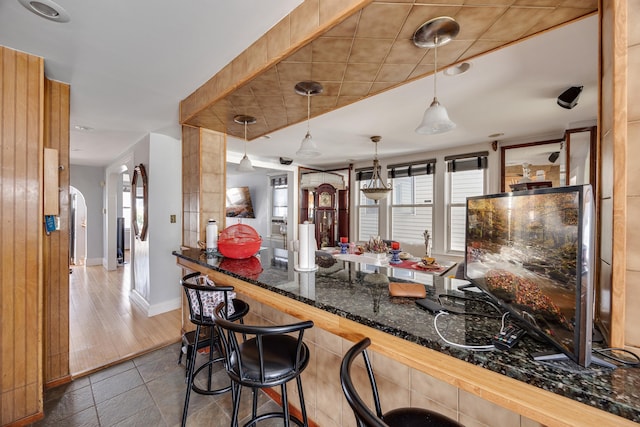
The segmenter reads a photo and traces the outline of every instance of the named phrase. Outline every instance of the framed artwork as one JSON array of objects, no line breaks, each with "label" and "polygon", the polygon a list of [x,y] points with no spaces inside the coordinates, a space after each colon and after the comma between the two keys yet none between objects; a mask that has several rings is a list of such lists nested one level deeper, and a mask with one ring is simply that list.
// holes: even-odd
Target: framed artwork
[{"label": "framed artwork", "polygon": [[228,188],[226,192],[226,217],[251,218],[255,218],[249,187],[245,186],[243,187]]}]

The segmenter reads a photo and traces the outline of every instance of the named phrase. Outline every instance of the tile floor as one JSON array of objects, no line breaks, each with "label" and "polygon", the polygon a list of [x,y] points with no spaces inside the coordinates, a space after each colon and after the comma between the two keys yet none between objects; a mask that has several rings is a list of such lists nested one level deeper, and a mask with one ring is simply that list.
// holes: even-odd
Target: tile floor
[{"label": "tile floor", "polygon": [[[177,364],[180,344],[177,343],[78,379],[70,383],[45,392],[45,419],[35,423],[31,427],[52,426],[74,427],[79,426],[138,426],[169,427],[180,426],[186,387],[185,382],[184,356],[182,365]],[[230,392],[216,396],[201,395],[191,392],[187,426],[229,426],[232,406]],[[251,406],[251,391],[243,389],[240,418],[240,426],[250,414]],[[278,410],[277,404],[262,392],[259,399],[259,413]],[[282,425],[282,419],[272,419],[259,423],[260,427]],[[226,372],[221,368],[213,376],[227,382]],[[205,355],[198,358],[204,360]]]}]

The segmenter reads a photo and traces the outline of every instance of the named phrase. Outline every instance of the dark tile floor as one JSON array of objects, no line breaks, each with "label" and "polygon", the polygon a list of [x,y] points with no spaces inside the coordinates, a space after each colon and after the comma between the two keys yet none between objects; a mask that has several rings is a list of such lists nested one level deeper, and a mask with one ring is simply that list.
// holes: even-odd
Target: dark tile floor
[{"label": "dark tile floor", "polygon": [[[186,388],[184,362],[180,366],[177,362],[180,343],[172,345],[97,372],[89,376],[80,378],[70,383],[45,392],[45,419],[32,425],[33,427],[50,426],[101,426],[136,426],[171,427],[180,425]],[[187,426],[229,426],[232,406],[230,392],[216,396],[201,395],[191,392]],[[249,418],[251,407],[251,392],[244,388],[240,413],[240,425],[244,424],[242,418]],[[262,392],[259,399],[259,413],[278,410],[277,404]],[[260,427],[283,425],[281,419],[272,419],[260,423]],[[213,376],[221,381],[228,381],[225,371],[221,367]],[[199,354],[198,358],[204,360],[204,356]]]}]

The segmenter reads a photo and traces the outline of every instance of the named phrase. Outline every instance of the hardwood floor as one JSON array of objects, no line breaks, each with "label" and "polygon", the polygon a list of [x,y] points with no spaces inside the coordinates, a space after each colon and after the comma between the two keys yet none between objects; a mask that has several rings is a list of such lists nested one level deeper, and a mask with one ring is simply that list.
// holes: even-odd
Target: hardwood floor
[{"label": "hardwood floor", "polygon": [[70,371],[73,377],[86,375],[102,368],[178,341],[181,337],[181,314],[180,309],[150,317],[129,300],[130,280],[130,264],[127,263],[113,271],[108,271],[101,266],[73,266],[70,276],[70,305],[69,309],[70,323]]}]

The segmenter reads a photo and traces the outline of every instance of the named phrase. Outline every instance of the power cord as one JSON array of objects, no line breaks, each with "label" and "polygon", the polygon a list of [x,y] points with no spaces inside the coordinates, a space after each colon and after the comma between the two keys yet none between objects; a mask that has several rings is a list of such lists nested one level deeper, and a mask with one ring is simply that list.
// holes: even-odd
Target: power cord
[{"label": "power cord", "polygon": [[[439,311],[434,318],[434,328],[439,337],[446,343],[454,347],[477,351],[492,351],[496,349],[496,348],[493,344],[489,345],[479,345],[475,346],[471,345],[466,345],[452,342],[446,339],[441,333],[438,327],[437,322],[438,318],[442,315],[448,315],[449,313],[445,311]],[[508,313],[504,313],[502,316],[501,325],[501,331],[503,331],[505,327],[505,323]]]},{"label": "power cord", "polygon": [[[504,312],[498,306],[489,300],[484,298],[457,296],[459,295],[443,294],[439,294],[437,300],[445,309],[447,311],[454,314],[468,315],[484,317],[495,318],[499,317]],[[450,300],[454,305],[456,300],[467,302],[486,304],[496,311],[497,315],[490,313],[479,311],[471,311],[454,309],[450,306],[444,306],[442,299],[449,301]]]},{"label": "power cord", "polygon": [[[592,349],[592,353],[598,354],[603,357],[614,361],[623,365],[632,367],[636,367],[640,366],[640,358],[634,353],[628,350],[621,348],[606,348],[602,349]],[[619,357],[614,356],[610,353],[615,351],[624,353],[630,355],[633,360],[626,360]]]}]

